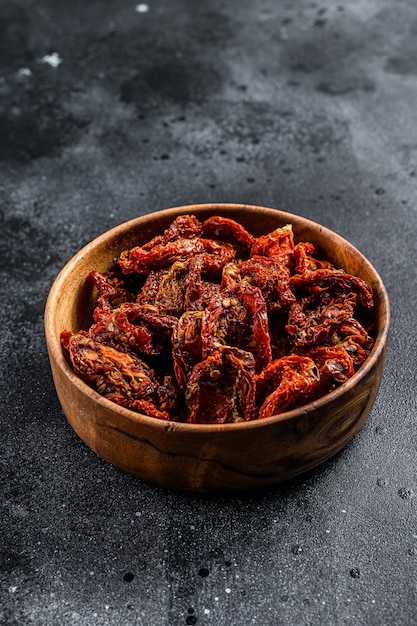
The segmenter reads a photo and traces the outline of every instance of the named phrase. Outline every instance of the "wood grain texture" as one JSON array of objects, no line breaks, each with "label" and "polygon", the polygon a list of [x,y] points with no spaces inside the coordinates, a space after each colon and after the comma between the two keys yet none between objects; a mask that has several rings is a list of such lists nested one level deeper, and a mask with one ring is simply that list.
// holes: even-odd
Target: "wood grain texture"
[{"label": "wood grain texture", "polygon": [[[382,377],[390,323],[390,313],[387,293],[377,272],[361,253],[335,233],[304,218],[273,209],[243,205],[215,204],[180,207],[140,217],[112,229],[83,248],[62,270],[51,289],[45,309],[45,332],[52,372],[58,396],[66,417],[81,439],[100,456],[117,467],[142,479],[166,487],[199,492],[230,492],[261,487],[285,480],[307,471],[323,462],[339,451],[358,431],[371,411]],[[309,240],[319,246],[323,254],[337,266],[368,281],[373,286],[375,297],[375,345],[366,362],[352,378],[328,395],[299,409],[259,421],[219,425],[202,425],[165,422],[124,409],[102,397],[76,376],[63,354],[59,339],[62,330],[76,331],[89,326],[94,303],[93,290],[86,278],[91,270],[103,271],[108,269],[123,250],[142,244],[165,229],[177,215],[192,213],[203,219],[211,215],[223,215],[237,220],[256,236],[292,222],[296,241]]]}]

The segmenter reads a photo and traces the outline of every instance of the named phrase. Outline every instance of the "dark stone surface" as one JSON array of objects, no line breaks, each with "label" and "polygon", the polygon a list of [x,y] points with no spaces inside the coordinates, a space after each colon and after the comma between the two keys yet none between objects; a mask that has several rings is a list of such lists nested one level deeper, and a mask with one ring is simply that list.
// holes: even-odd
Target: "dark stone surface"
[{"label": "dark stone surface", "polygon": [[[414,0],[392,1],[312,2],[156,0],[142,13],[129,1],[2,0],[0,7],[0,263],[4,314],[0,338],[1,422],[1,624],[39,624],[294,625],[363,624],[401,626],[417,624],[417,501],[415,367],[417,187],[417,6]],[[43,335],[43,309],[51,283],[60,269],[80,247],[110,227],[138,215],[171,206],[206,201],[228,201],[261,204],[300,213],[339,232],[365,253],[382,275],[392,300],[393,322],[384,380],[374,409],[360,433],[339,455],[308,475],[266,491],[234,497],[196,497],[154,487],[127,476],[100,460],[78,439],[65,420],[54,391]]]}]

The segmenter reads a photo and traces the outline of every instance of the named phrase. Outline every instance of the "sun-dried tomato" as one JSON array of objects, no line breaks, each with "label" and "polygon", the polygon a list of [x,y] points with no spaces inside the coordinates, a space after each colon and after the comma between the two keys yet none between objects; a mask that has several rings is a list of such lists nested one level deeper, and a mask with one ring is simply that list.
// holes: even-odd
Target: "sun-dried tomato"
[{"label": "sun-dried tomato", "polygon": [[166,411],[161,411],[156,404],[159,386],[154,371],[135,355],[122,352],[92,339],[86,332],[81,331],[73,335],[66,333],[62,336],[62,340],[69,352],[69,355],[75,371],[84,380],[92,384],[101,395],[121,405],[161,419],[168,419],[170,414]]},{"label": "sun-dried tomato", "polygon": [[249,351],[254,355],[256,368],[258,372],[268,365],[271,360],[270,338],[268,331],[268,321],[266,305],[259,288],[246,283],[242,282],[232,284],[226,289],[221,290],[218,294],[213,297],[204,312],[202,327],[203,358],[209,357],[219,346],[234,346]]},{"label": "sun-dried tomato", "polygon": [[146,250],[150,250],[157,245],[165,244],[172,241],[182,238],[189,238],[189,239],[200,236],[202,232],[202,223],[195,216],[189,215],[181,215],[176,218],[164,232],[162,235],[158,235],[142,246]]},{"label": "sun-dried tomato", "polygon": [[187,421],[191,423],[216,423],[237,422],[250,420],[256,418],[255,393],[255,364],[252,354],[232,347],[224,347],[217,350],[205,359],[194,366],[188,380],[185,397],[188,412]]},{"label": "sun-dried tomato", "polygon": [[287,335],[291,341],[293,347],[299,348],[305,346],[318,345],[328,342],[333,332],[344,322],[353,316],[354,298],[340,298],[334,299],[326,293],[324,297],[317,294],[313,294],[295,302],[291,307],[286,328]]},{"label": "sun-dried tomato", "polygon": [[239,223],[232,219],[219,216],[214,216],[204,220],[202,227],[202,233],[205,238],[218,239],[232,244],[237,250],[249,252],[253,244],[255,238]]},{"label": "sun-dried tomato", "polygon": [[275,260],[285,267],[291,265],[291,258],[294,247],[294,241],[292,227],[291,225],[285,225],[285,226],[277,229],[266,235],[263,235],[254,240],[251,250],[251,256],[263,256]]},{"label": "sun-dried tomato", "polygon": [[112,272],[100,273],[92,270],[89,274],[89,276],[93,281],[99,292],[99,296],[97,299],[97,305],[100,309],[109,310],[116,308],[126,302],[134,301],[134,296],[127,290],[123,279],[118,273],[113,271]]},{"label": "sun-dried tomato", "polygon": [[336,346],[316,346],[304,352],[303,355],[313,360],[319,372],[319,378],[316,395],[320,396],[330,391],[337,386],[344,382],[354,374],[355,370],[353,360],[342,344]]},{"label": "sun-dried tomato", "polygon": [[160,310],[170,314],[175,314],[183,312],[184,308],[185,286],[185,278],[188,271],[186,263],[178,261],[172,264],[168,270],[163,276],[158,288],[153,304]]},{"label": "sun-dried tomato", "polygon": [[144,283],[142,287],[138,292],[136,298],[136,302],[139,304],[150,304],[154,305],[161,284],[168,270],[153,270],[148,274]]},{"label": "sun-dried tomato", "polygon": [[184,311],[191,310],[204,310],[208,305],[212,297],[219,292],[219,284],[207,279],[208,276],[215,277],[222,269],[223,263],[217,267],[213,262],[215,255],[202,254],[192,258],[187,262],[188,271],[185,277]]},{"label": "sun-dried tomato", "polygon": [[292,260],[297,274],[302,274],[308,271],[311,271],[319,269],[332,269],[333,267],[331,263],[325,260],[320,260],[314,257],[320,252],[311,242],[299,242],[294,248],[292,252]]},{"label": "sun-dried tomato", "polygon": [[269,313],[274,313],[282,309],[286,309],[295,302],[295,296],[290,286],[288,269],[275,260],[260,256],[253,256],[249,259],[239,263],[237,267],[241,277],[251,284],[256,286],[260,289],[267,306]]},{"label": "sun-dried tomato", "polygon": [[260,406],[258,418],[262,419],[296,407],[308,402],[316,396],[320,376],[316,363],[310,358],[297,355],[288,355],[274,361],[256,377],[256,395]]},{"label": "sun-dried tomato", "polygon": [[368,283],[358,277],[347,274],[344,270],[338,269],[319,269],[312,271],[308,271],[303,274],[297,274],[291,277],[290,283],[293,288],[305,289],[310,293],[320,293],[327,292],[331,293],[333,297],[349,297],[353,294],[357,295],[358,302],[366,309],[372,309],[374,304],[372,289]]},{"label": "sun-dried tomato", "polygon": [[156,245],[150,249],[138,246],[122,253],[119,259],[119,265],[124,273],[130,273],[134,272],[147,275],[151,271],[162,267],[166,267],[175,262],[179,261],[183,262],[198,254],[206,253],[215,257],[214,262],[224,264],[233,259],[236,254],[235,248],[230,244],[202,238],[198,237],[189,239],[181,236],[181,238]]},{"label": "sun-dried tomato", "polygon": [[170,343],[172,331],[178,322],[177,318],[165,314],[152,305],[143,305],[135,303],[126,303],[111,312],[103,312],[101,319],[92,326],[89,332],[91,337],[96,340],[119,349],[128,351],[133,350],[150,355],[159,355]]},{"label": "sun-dried tomato", "polygon": [[172,346],[173,366],[176,379],[178,384],[181,388],[185,388],[188,376],[194,366],[202,360],[202,339],[201,334],[203,315],[203,311],[187,311],[181,316],[173,333],[172,342]]}]

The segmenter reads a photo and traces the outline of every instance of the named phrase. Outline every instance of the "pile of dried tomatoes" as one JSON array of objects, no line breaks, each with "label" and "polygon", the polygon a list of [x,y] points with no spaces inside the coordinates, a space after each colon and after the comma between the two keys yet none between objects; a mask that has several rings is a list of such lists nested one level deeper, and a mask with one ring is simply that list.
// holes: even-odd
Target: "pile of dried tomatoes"
[{"label": "pile of dried tomatoes", "polygon": [[174,220],[167,230],[144,245],[135,247],[121,254],[114,269],[105,273],[91,272],[89,278],[96,286],[98,295],[91,328],[74,333],[62,331],[61,341],[77,374],[105,397],[120,405],[155,418],[193,423],[223,423],[262,419],[300,406],[325,395],[351,377],[367,357],[373,345],[372,326],[373,294],[368,283],[319,258],[319,251],[309,241],[295,244],[291,224],[255,238],[239,223],[229,218],[216,216],[201,221],[192,215],[182,215]]}]

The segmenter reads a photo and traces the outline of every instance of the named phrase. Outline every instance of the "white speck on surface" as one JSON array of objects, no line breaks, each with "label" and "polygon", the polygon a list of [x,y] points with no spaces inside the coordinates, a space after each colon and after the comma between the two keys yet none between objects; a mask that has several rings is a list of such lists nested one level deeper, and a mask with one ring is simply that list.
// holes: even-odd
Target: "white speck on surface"
[{"label": "white speck on surface", "polygon": [[[135,514],[136,517],[140,517],[141,516],[141,512],[140,511],[136,511]],[[113,217],[113,215],[110,216]]]},{"label": "white speck on surface", "polygon": [[190,525],[190,529],[193,530],[195,530],[195,525]]},{"label": "white speck on surface", "polygon": [[60,57],[58,53],[54,52],[53,53],[44,55],[41,59],[41,62],[55,68],[59,66],[62,62],[62,58]]},{"label": "white speck on surface", "polygon": [[328,534],[330,534],[330,529],[326,529],[325,533],[326,532]]},{"label": "white speck on surface", "polygon": [[211,614],[210,613],[210,610],[207,608],[204,609],[204,614],[207,615]]},{"label": "white speck on surface", "polygon": [[32,75],[32,71],[28,68],[20,68],[17,73],[18,77],[20,78],[24,78],[29,77]]},{"label": "white speck on surface", "polygon": [[343,508],[341,512],[344,514],[346,513],[346,510],[344,509]]},{"label": "white speck on surface", "polygon": [[215,597],[214,599],[217,603],[219,601],[219,597]]},{"label": "white speck on surface", "polygon": [[139,13],[145,13],[149,11],[149,5],[147,4],[137,4],[135,8],[136,12]]},{"label": "white speck on surface", "polygon": [[15,593],[17,590],[17,586],[10,586],[8,590],[11,593]]},{"label": "white speck on surface", "polygon": [[230,588],[226,588],[225,591],[228,595],[229,594],[231,593],[231,589]]}]

